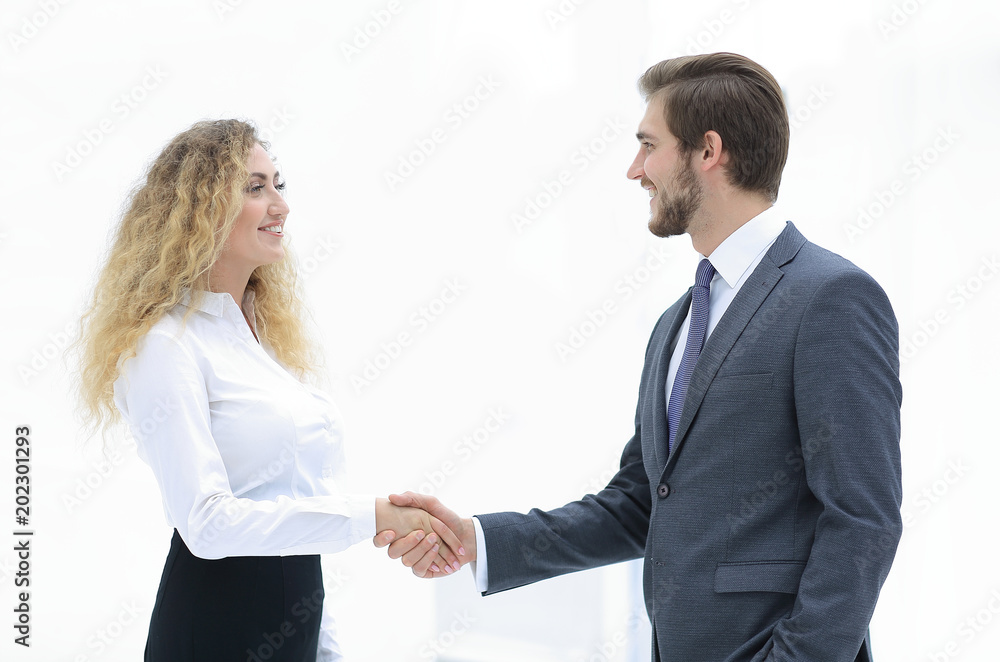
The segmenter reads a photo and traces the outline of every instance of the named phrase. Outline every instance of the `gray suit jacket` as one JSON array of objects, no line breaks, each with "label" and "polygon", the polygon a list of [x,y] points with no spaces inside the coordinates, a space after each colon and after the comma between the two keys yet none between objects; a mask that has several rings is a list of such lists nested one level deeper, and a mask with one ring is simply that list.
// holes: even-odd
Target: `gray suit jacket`
[{"label": "gray suit jacket", "polygon": [[565,573],[645,556],[644,598],[654,632],[653,656],[666,662],[741,662],[745,661],[844,662],[872,659],[866,633],[882,585],[889,571],[901,532],[900,403],[898,327],[888,299],[876,282],[854,264],[808,241],[789,223],[730,305],[707,340],[691,379],[673,450],[668,457],[665,386],[671,347],[689,307],[690,291],[660,317],[649,340],[640,384],[634,435],[624,448],[619,471],[603,491],[549,512],[479,514],[488,550],[489,594]]}]

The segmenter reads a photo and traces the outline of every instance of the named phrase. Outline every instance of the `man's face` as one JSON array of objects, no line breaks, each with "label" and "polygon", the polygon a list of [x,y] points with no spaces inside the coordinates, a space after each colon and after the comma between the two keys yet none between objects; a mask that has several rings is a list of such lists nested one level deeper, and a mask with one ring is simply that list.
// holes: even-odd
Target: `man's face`
[{"label": "man's face", "polygon": [[651,98],[637,131],[639,146],[638,152],[627,174],[630,179],[639,179],[642,186],[650,194],[650,212],[649,229],[655,236],[664,237],[681,234],[687,231],[691,220],[698,210],[704,197],[702,185],[690,163],[690,154],[682,155],[678,149],[679,143],[667,128],[662,97],[658,95]]}]

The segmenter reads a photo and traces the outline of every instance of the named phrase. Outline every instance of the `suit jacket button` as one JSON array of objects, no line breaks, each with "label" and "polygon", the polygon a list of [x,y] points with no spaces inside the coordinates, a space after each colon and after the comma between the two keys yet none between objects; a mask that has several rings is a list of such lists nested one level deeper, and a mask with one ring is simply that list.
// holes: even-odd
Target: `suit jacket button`
[{"label": "suit jacket button", "polygon": [[670,488],[668,484],[663,483],[658,485],[657,489],[657,493],[660,498],[665,498],[669,496],[670,492]]}]

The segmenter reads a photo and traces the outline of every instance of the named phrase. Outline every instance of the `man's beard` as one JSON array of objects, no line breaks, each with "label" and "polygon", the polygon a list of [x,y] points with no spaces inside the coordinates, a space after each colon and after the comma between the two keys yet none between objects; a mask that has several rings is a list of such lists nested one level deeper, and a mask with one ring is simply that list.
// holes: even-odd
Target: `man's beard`
[{"label": "man's beard", "polygon": [[660,198],[652,211],[648,226],[651,232],[658,237],[666,237],[683,234],[687,229],[692,218],[702,203],[704,195],[703,190],[690,163],[686,162],[674,176],[670,186],[675,192],[668,197],[668,191],[657,191]]}]

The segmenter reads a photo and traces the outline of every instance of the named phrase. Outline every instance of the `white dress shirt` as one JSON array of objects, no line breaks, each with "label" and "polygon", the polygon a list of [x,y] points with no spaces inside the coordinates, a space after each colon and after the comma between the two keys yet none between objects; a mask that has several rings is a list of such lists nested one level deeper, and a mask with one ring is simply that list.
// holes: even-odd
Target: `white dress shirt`
[{"label": "white dress shirt", "polygon": [[[336,485],[344,470],[343,433],[340,413],[328,395],[298,380],[277,358],[265,339],[258,343],[240,309],[229,293],[204,292],[197,306],[187,291],[181,303],[166,313],[139,342],[136,356],[124,361],[114,388],[115,402],[136,438],[138,455],[150,466],[159,485],[167,524],[177,529],[191,553],[206,560],[232,556],[270,556],[337,552],[375,535],[375,497],[342,494]],[[333,622],[324,608],[319,660],[341,660],[333,635]],[[254,321],[253,292],[248,290],[242,302],[248,318]],[[190,317],[182,324],[183,315],[192,307]]]},{"label": "white dress shirt", "polygon": [[[698,262],[708,256],[716,271],[710,286],[709,316],[705,339],[706,341],[742,286],[760,263],[766,253],[786,226],[786,219],[779,210],[772,206],[746,222],[725,239],[709,256],[698,255]],[[479,520],[474,517],[473,521],[476,534],[477,548],[477,559],[472,568],[478,590],[487,591],[488,579],[485,537]],[[673,382],[680,365],[690,326],[690,309],[678,333],[677,342],[668,367],[667,387],[665,398],[668,403]],[[697,264],[691,268],[691,282],[693,283]]]}]

